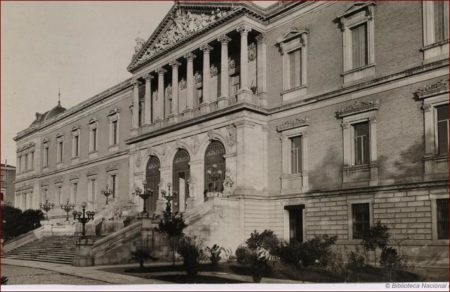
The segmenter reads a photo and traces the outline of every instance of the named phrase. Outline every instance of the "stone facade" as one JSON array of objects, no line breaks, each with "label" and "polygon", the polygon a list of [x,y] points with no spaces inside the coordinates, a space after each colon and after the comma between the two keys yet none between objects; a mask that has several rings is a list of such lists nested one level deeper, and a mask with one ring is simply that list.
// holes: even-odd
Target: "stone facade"
[{"label": "stone facade", "polygon": [[[164,194],[175,194],[174,207],[185,214],[189,224],[188,233],[201,237],[208,243],[219,243],[232,248],[243,242],[253,230],[271,229],[288,242],[292,237],[292,215],[302,224],[296,230],[304,240],[320,234],[338,235],[338,244],[356,245],[361,241],[355,238],[352,205],[368,203],[367,224],[379,221],[389,226],[394,244],[405,246],[408,253],[429,265],[445,264],[448,258],[448,239],[438,239],[436,200],[447,199],[448,154],[437,151],[436,108],[448,102],[448,41],[430,44],[422,42],[433,32],[422,27],[431,20],[421,18],[431,2],[364,2],[288,2],[275,4],[266,9],[247,3],[236,4],[177,1],[147,42],[139,39],[129,69],[134,77],[40,124],[35,124],[16,136],[18,148],[31,147],[35,153],[35,169],[18,174],[18,196],[33,192],[31,207],[37,207],[42,198],[43,186],[54,193],[53,185],[60,183],[67,189],[72,178],[79,179],[81,188],[87,189],[89,176],[98,176],[98,189],[104,186],[111,171],[119,175],[117,198],[131,201],[140,209],[143,203],[134,193],[148,179],[150,158],[160,162],[150,204],[158,214],[165,205]],[[83,146],[88,139],[88,126],[92,118],[99,122],[99,152],[94,158],[82,145],[79,159],[73,160],[68,149],[61,167],[51,160],[48,169],[42,166],[42,140],[47,138],[52,148],[60,132],[69,140],[74,126],[79,126]],[[367,59],[365,66],[355,67],[352,60],[352,30],[361,23],[366,26]],[[363,163],[356,163],[355,125],[367,122],[367,156]],[[207,147],[214,141],[220,142],[225,150],[219,173],[209,162]],[[120,126],[117,147],[105,145],[111,121],[110,115],[119,116]],[[294,173],[291,143],[294,137],[301,137],[301,149]],[[97,190],[96,208],[102,207],[104,197]],[[217,179],[222,186],[211,191]],[[179,152],[184,151],[183,161],[177,159]],[[86,200],[85,192],[80,192],[80,200]]]}]

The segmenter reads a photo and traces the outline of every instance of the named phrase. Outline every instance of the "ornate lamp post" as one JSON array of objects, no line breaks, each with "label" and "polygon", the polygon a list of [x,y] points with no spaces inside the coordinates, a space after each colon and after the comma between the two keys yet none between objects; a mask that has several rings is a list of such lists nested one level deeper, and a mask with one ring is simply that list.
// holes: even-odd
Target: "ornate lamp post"
[{"label": "ornate lamp post", "polygon": [[102,190],[102,194],[106,197],[106,205],[108,205],[108,197],[113,194],[113,190],[109,189],[109,187],[110,186],[106,185],[106,189],[104,190]]},{"label": "ornate lamp post", "polygon": [[91,211],[86,211],[87,202],[83,202],[81,205],[82,209],[82,211],[73,211],[74,220],[78,220],[82,225],[82,237],[85,237],[85,226],[87,222],[94,219],[95,212]]},{"label": "ornate lamp post", "polygon": [[69,200],[67,200],[66,204],[61,204],[60,208],[66,212],[66,221],[69,221],[69,213],[73,208],[74,210],[75,205],[74,204],[70,204]]},{"label": "ornate lamp post", "polygon": [[45,203],[40,203],[40,208],[46,212],[46,217],[48,221],[48,212],[52,209],[53,209],[55,205],[53,204],[55,203],[51,203],[47,200],[49,199],[46,199]]},{"label": "ornate lamp post", "polygon": [[217,164],[213,164],[211,168],[207,170],[207,173],[212,181],[213,181],[213,190],[208,190],[211,191],[216,191],[214,192],[221,191],[217,189],[217,181],[221,178],[223,174],[222,170],[218,169],[216,168],[218,168]]},{"label": "ornate lamp post", "polygon": [[146,207],[146,203],[147,199],[153,196],[153,190],[150,188],[149,187],[148,183],[145,181],[143,184],[144,189],[142,190],[141,188],[137,187],[135,190],[136,195],[138,195],[142,200],[143,198],[143,210],[142,214],[144,215],[148,215],[148,213]]},{"label": "ornate lamp post", "polygon": [[171,207],[171,201],[175,198],[176,194],[176,192],[172,192],[171,189],[172,186],[171,183],[168,183],[167,185],[168,191],[162,190],[161,193],[163,197],[167,200],[167,206],[170,207]]}]

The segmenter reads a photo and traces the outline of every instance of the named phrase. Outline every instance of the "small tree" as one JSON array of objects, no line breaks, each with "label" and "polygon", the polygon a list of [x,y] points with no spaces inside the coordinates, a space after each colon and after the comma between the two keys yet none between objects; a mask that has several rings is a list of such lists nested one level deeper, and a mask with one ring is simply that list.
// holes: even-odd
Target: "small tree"
[{"label": "small tree", "polygon": [[203,258],[203,251],[200,242],[195,240],[197,239],[185,236],[179,241],[179,243],[177,246],[177,250],[179,254],[183,257],[183,265],[189,277],[195,277],[198,272],[199,261]]},{"label": "small tree", "polygon": [[207,247],[206,250],[207,253],[212,265],[216,267],[220,261],[221,259],[221,254],[223,250],[224,252],[224,248],[216,244],[215,244],[211,247]]},{"label": "small tree", "polygon": [[370,228],[365,234],[363,234],[362,244],[365,250],[372,251],[374,252],[375,265],[376,265],[377,259],[376,249],[379,248],[382,250],[386,247],[388,243],[389,237],[388,227],[386,225],[382,225],[379,221],[375,225]]},{"label": "small tree", "polygon": [[158,230],[159,231],[167,236],[172,253],[172,257],[173,265],[175,265],[175,254],[177,247],[178,243],[183,236],[184,235],[183,230],[187,226],[184,221],[183,216],[177,212],[173,213],[171,209],[171,205],[168,201],[165,211],[163,213],[163,217],[159,223]]},{"label": "small tree", "polygon": [[401,269],[403,265],[403,263],[402,259],[398,254],[396,249],[391,247],[387,247],[382,250],[382,252],[380,258],[380,263],[381,265],[384,269],[387,275],[388,281],[392,281],[392,272],[395,270]]}]

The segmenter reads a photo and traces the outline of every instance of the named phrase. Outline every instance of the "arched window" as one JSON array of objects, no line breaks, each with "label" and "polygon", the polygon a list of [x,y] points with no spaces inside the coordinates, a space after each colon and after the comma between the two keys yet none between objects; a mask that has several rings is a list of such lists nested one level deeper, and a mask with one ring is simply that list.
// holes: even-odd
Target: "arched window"
[{"label": "arched window", "polygon": [[160,160],[155,156],[150,156],[150,157],[147,163],[146,170],[146,180],[150,189],[153,190],[153,194],[151,198],[147,199],[146,208],[151,215],[156,209],[156,204],[158,197],[159,192],[160,176]]},{"label": "arched window", "polygon": [[174,197],[173,202],[173,210],[175,211],[184,212],[186,204],[186,200],[189,196],[189,192],[188,181],[190,177],[190,167],[189,165],[190,161],[190,157],[188,152],[183,149],[179,149],[176,154],[174,158],[173,165],[173,193]]},{"label": "arched window", "polygon": [[208,146],[205,153],[205,192],[223,192],[223,183],[225,176],[226,167],[225,158],[225,148],[223,144],[219,141],[212,141]]}]

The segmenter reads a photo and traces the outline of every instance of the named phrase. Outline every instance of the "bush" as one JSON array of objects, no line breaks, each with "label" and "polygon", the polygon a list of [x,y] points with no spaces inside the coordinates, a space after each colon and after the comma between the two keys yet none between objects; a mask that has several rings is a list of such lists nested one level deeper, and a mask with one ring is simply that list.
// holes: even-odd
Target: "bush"
[{"label": "bush", "polygon": [[368,232],[367,232],[363,235],[362,244],[366,250],[373,251],[374,253],[375,263],[377,262],[376,249],[379,248],[383,250],[386,246],[387,246],[390,234],[389,234],[388,230],[389,230],[387,226],[381,224],[379,220],[375,225],[370,228]]},{"label": "bush", "polygon": [[382,251],[380,259],[380,263],[381,265],[384,269],[387,274],[388,279],[386,280],[391,281],[392,277],[392,271],[401,269],[403,267],[403,263],[402,259],[398,254],[396,249],[391,247],[387,247],[382,250]]},{"label": "bush", "polygon": [[278,249],[280,245],[280,242],[276,235],[270,230],[265,230],[261,233],[260,233],[255,230],[255,231],[251,233],[250,238],[247,239],[246,243],[248,248],[255,250],[259,248],[263,248],[267,250],[272,253],[275,253]]},{"label": "bush", "polygon": [[167,236],[169,241],[169,245],[172,251],[172,260],[174,266],[175,264],[175,253],[178,244],[180,240],[183,236],[183,231],[185,227],[187,227],[183,218],[182,214],[177,213],[173,213],[171,209],[171,205],[168,201],[165,211],[163,213],[163,217],[159,223],[158,227],[158,231],[159,231]]},{"label": "bush", "polygon": [[195,238],[183,237],[180,241],[177,247],[177,251],[183,258],[183,265],[186,271],[188,276],[192,277],[197,275],[199,263],[199,260],[203,257],[203,253],[202,248],[200,243],[196,242]]},{"label": "bush", "polygon": [[208,257],[211,262],[211,263],[213,266],[217,266],[221,259],[221,253],[224,249],[218,245],[216,244],[215,244],[211,247],[207,247],[206,250],[209,254]]},{"label": "bush", "polygon": [[359,273],[363,270],[366,265],[366,261],[365,256],[361,254],[358,247],[357,247],[355,251],[351,251],[348,258],[347,268],[351,273],[351,274],[355,276],[357,282],[359,282]]},{"label": "bush", "polygon": [[247,260],[247,256],[250,252],[249,248],[243,245],[240,245],[236,250],[235,252],[236,258],[238,262],[238,263],[243,264],[248,264]]},{"label": "bush", "polygon": [[5,276],[1,276],[1,285],[6,285],[8,281],[8,278]]},{"label": "bush", "polygon": [[19,209],[13,207],[11,206],[5,205],[1,207],[3,212],[2,237],[5,241],[7,241],[35,229],[40,227],[40,221],[44,219],[44,215],[41,210],[32,210],[30,209],[23,212]]},{"label": "bush", "polygon": [[321,266],[326,266],[329,262],[330,256],[331,258],[332,252],[331,248],[336,242],[337,236],[320,235],[322,236],[316,236],[312,239],[302,243],[300,248],[302,252],[302,262],[305,267],[309,266],[313,264],[317,264]]},{"label": "bush", "polygon": [[282,263],[283,263],[299,268],[303,263],[303,252],[301,246],[301,245],[298,241],[294,241],[288,244],[284,243],[282,243],[277,253]]}]

